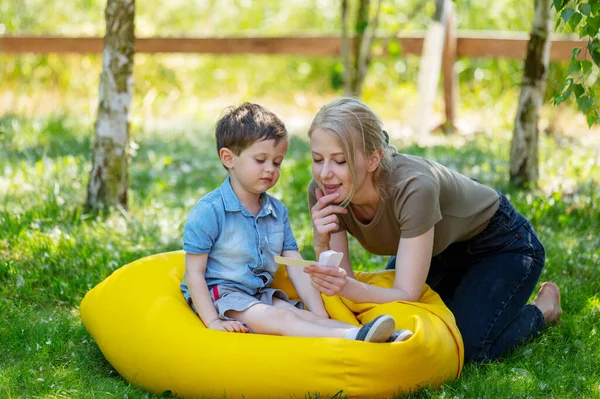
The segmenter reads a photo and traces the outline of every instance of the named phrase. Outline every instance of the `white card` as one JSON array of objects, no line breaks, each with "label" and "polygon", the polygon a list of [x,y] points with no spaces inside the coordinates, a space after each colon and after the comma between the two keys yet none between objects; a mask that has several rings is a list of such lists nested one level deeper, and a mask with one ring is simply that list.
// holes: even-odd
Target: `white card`
[{"label": "white card", "polygon": [[342,252],[338,252],[331,250],[327,250],[329,251],[322,252],[319,257],[319,265],[329,266],[334,267],[338,267],[343,257],[343,253]]}]

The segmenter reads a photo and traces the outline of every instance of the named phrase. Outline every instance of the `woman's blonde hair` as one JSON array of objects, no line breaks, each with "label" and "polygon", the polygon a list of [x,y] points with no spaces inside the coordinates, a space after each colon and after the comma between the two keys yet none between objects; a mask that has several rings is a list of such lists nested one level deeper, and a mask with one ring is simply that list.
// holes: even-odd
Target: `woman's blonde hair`
[{"label": "woman's blonde hair", "polygon": [[377,150],[382,150],[382,156],[379,166],[373,173],[373,180],[381,198],[386,196],[387,179],[392,167],[392,158],[397,151],[395,147],[389,144],[389,136],[383,129],[382,121],[367,105],[355,98],[343,97],[327,104],[321,108],[314,118],[308,132],[310,138],[313,132],[317,128],[325,129],[336,138],[344,153],[348,164],[353,184],[351,191],[341,205],[346,206],[350,203],[355,193],[357,176],[356,163],[356,157],[359,151],[367,158]]}]

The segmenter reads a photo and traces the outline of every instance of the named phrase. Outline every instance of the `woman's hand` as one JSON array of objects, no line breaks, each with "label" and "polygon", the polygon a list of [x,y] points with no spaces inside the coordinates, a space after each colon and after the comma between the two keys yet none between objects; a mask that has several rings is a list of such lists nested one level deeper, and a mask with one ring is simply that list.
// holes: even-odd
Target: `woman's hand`
[{"label": "woman's hand", "polygon": [[248,328],[244,324],[236,320],[225,320],[217,319],[211,322],[210,322],[207,328],[214,330],[229,332],[248,333]]},{"label": "woman's hand", "polygon": [[315,250],[317,249],[326,250],[330,248],[329,244],[332,233],[338,230],[339,224],[337,214],[346,214],[347,210],[340,206],[330,203],[339,197],[339,193],[333,193],[325,196],[321,190],[318,187],[315,191],[317,201],[311,209],[311,216],[314,234],[314,244]]},{"label": "woman's hand", "polygon": [[312,284],[318,291],[323,293],[328,296],[339,295],[345,287],[348,280],[347,273],[343,268],[327,266],[314,265],[304,269],[305,272],[311,276]]}]

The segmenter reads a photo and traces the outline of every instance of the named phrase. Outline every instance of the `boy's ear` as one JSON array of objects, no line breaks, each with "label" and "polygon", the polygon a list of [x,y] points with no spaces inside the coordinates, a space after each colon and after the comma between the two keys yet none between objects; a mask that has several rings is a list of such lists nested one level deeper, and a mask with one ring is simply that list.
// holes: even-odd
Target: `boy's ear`
[{"label": "boy's ear", "polygon": [[233,168],[233,159],[234,155],[232,151],[228,148],[224,147],[219,150],[219,156],[222,163],[225,167],[229,169]]},{"label": "boy's ear", "polygon": [[369,161],[368,172],[372,172],[376,170],[378,167],[380,163],[383,156],[383,152],[381,149],[377,149],[372,153],[370,158]]}]

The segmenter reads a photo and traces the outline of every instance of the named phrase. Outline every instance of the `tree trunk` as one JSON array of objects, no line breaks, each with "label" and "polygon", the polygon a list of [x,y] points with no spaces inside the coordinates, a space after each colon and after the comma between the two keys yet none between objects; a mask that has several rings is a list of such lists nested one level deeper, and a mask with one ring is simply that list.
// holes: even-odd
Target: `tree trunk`
[{"label": "tree trunk", "polygon": [[[344,67],[343,77],[344,81],[344,92],[346,96],[360,96],[363,84],[371,59],[373,37],[377,28],[378,24],[382,0],[378,1],[374,15],[371,19],[369,18],[371,5],[371,0],[359,0],[359,3],[354,26],[354,37],[352,40],[348,34],[348,19],[349,9],[348,0],[341,0],[341,7],[342,31],[342,41],[341,54]],[[353,39],[353,51],[350,51],[350,44]]]},{"label": "tree trunk", "polygon": [[431,125],[434,102],[436,97],[442,65],[447,18],[447,11],[450,1],[448,0],[436,0],[436,9],[432,20],[429,25],[425,34],[418,72],[417,83],[418,96],[417,105],[412,123],[413,130],[418,135],[423,135],[428,133],[433,126]]},{"label": "tree trunk", "polygon": [[120,207],[127,208],[129,125],[129,107],[132,101],[133,87],[132,69],[135,46],[134,27],[135,0],[107,0],[105,13],[106,25],[106,33],[104,38],[103,65],[100,81],[98,111],[95,126],[95,138],[92,157],[92,168],[87,189],[87,206],[93,210],[106,209],[112,207]]},{"label": "tree trunk", "polygon": [[341,22],[342,32],[341,55],[343,63],[343,82],[345,95],[351,95],[352,90],[351,87],[351,83],[354,79],[354,75],[352,65],[350,48],[351,40],[348,33],[348,0],[341,0]]},{"label": "tree trunk", "polygon": [[550,33],[552,28],[552,19],[553,13],[550,0],[535,0],[535,12],[531,36],[528,45],[517,112],[511,145],[510,162],[510,182],[518,187],[533,186],[537,185],[539,164],[538,153],[538,123],[540,111],[544,101],[551,41]]},{"label": "tree trunk", "polygon": [[[357,34],[360,39],[355,46],[357,50],[355,65],[355,77],[352,89],[355,96],[360,96],[366,74],[372,58],[372,46],[373,38],[377,30],[382,0],[377,1],[376,11],[373,17],[369,22],[369,17],[370,1],[362,0],[359,12],[360,20],[357,18]],[[366,26],[359,34],[359,30],[362,25]]]}]

